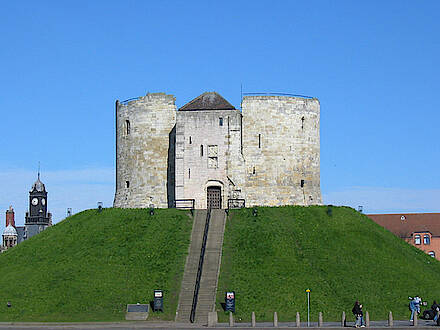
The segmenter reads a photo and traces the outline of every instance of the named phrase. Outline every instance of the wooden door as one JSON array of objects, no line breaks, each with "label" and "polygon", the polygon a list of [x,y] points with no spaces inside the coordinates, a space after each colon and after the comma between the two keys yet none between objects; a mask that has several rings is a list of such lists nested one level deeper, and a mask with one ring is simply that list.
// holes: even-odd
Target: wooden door
[{"label": "wooden door", "polygon": [[219,187],[208,187],[207,190],[207,207],[209,208],[220,209],[222,204],[221,203],[221,188]]}]

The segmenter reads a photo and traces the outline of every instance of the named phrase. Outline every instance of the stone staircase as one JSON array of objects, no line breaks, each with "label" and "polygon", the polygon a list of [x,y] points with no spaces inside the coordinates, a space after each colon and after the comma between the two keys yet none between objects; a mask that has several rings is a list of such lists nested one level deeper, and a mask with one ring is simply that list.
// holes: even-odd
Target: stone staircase
[{"label": "stone staircase", "polygon": [[[212,209],[206,248],[196,311],[195,316],[195,322],[201,324],[207,324],[208,318],[208,312],[215,311],[215,303],[219,270],[220,266],[224,231],[226,216],[225,211],[220,209]],[[179,302],[175,322],[190,322],[190,316],[199,261],[207,210],[196,210],[191,237],[190,251],[186,263],[179,298]]]}]

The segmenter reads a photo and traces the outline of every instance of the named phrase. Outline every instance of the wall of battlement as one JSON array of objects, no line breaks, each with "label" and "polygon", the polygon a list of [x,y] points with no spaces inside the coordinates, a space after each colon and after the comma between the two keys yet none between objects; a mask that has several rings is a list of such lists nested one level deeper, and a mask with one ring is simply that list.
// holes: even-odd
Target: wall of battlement
[{"label": "wall of battlement", "polygon": [[213,186],[221,188],[221,194],[222,208],[226,208],[228,199],[231,195],[231,182],[228,178],[228,163],[230,158],[239,154],[241,145],[239,132],[241,128],[241,113],[237,110],[208,110],[204,111],[178,111],[176,129],[176,199],[195,199],[195,207],[199,209],[207,209],[207,188]]},{"label": "wall of battlement", "polygon": [[114,207],[133,208],[143,208],[148,207],[152,204],[156,207],[163,208],[170,207],[169,203],[173,203],[174,195],[174,148],[176,113],[175,99],[173,95],[168,95],[164,93],[150,93],[145,96],[125,103],[116,102],[116,190],[114,202]]},{"label": "wall of battlement", "polygon": [[318,100],[299,97],[281,96],[244,96],[242,101],[243,131],[244,182],[243,191],[247,206],[260,205],[270,206],[289,205],[309,205],[322,203],[320,187],[320,105]]}]

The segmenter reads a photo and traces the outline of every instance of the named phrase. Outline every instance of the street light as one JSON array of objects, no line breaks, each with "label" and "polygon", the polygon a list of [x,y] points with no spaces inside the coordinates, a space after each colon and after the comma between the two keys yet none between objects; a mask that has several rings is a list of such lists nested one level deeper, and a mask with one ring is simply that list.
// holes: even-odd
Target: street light
[{"label": "street light", "polygon": [[309,289],[304,290],[306,291],[307,297],[307,327],[311,326],[310,325],[310,294],[311,290]]}]

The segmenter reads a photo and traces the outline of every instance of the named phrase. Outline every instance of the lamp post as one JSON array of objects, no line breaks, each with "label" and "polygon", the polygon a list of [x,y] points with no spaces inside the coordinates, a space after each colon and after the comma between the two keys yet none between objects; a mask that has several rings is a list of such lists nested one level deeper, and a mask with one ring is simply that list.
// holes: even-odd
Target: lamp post
[{"label": "lamp post", "polygon": [[306,289],[307,299],[307,327],[311,326],[310,325],[310,294],[311,290],[310,289]]}]

